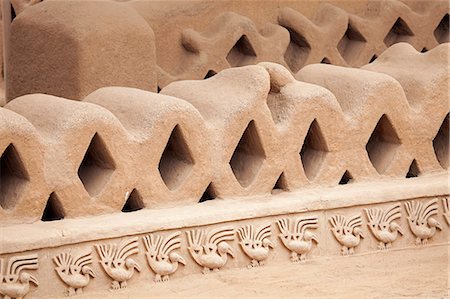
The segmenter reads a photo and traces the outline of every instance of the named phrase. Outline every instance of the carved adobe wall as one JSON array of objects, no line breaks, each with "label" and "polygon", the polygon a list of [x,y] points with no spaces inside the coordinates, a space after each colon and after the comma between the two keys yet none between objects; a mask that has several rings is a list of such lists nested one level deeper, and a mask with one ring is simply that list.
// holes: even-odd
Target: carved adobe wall
[{"label": "carved adobe wall", "polygon": [[[448,42],[448,19],[449,7],[447,1],[330,1],[323,3],[316,1],[292,1],[270,2],[255,6],[253,2],[231,1],[219,1],[205,2],[197,1],[167,2],[139,0],[102,3],[75,0],[59,1],[27,1],[17,0],[12,2],[14,13],[18,15],[12,24],[6,23],[5,33],[11,28],[9,48],[11,53],[7,97],[8,101],[23,94],[41,92],[79,100],[99,87],[120,85],[155,91],[176,80],[200,79],[212,76],[223,69],[266,61],[279,63],[295,73],[306,65],[319,62],[345,66],[362,66],[375,59],[388,47],[397,42],[408,42],[418,51],[427,51],[442,43]],[[136,39],[132,41],[127,33],[132,26]],[[100,19],[103,26],[97,26]],[[145,21],[151,28],[144,26]]]}]

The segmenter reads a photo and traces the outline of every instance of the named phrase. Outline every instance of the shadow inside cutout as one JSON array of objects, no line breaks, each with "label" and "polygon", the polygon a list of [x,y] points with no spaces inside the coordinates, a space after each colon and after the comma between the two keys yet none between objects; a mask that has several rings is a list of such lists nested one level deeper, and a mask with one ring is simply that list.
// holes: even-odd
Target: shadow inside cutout
[{"label": "shadow inside cutout", "polygon": [[261,139],[259,135],[254,120],[250,121],[241,138],[231,158],[229,163],[236,178],[242,187],[247,187],[254,181],[266,157],[265,152],[262,146]]},{"label": "shadow inside cutout", "polygon": [[15,207],[29,179],[29,176],[26,170],[19,153],[12,143],[7,146],[0,159],[0,207],[4,209],[11,209]]},{"label": "shadow inside cutout", "polygon": [[109,180],[115,169],[115,164],[110,153],[107,148],[105,143],[98,133],[95,133],[92,139],[78,170],[78,175],[89,195],[93,197],[100,193]]},{"label": "shadow inside cutout", "polygon": [[42,221],[52,221],[64,219],[65,215],[65,213],[62,205],[59,199],[55,193],[56,192],[52,192],[49,197],[47,201],[45,209],[41,218]]}]

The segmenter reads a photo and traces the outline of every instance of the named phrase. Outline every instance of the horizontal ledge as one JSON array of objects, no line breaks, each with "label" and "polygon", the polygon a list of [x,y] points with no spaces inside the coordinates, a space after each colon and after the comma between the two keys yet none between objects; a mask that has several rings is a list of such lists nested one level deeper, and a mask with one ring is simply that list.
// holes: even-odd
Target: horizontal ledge
[{"label": "horizontal ledge", "polygon": [[0,228],[0,254],[12,253],[66,245],[96,240],[113,238],[163,230],[205,225],[262,217],[311,211],[318,211],[362,205],[374,204],[416,198],[449,195],[449,173],[443,173],[408,179],[394,179],[365,183],[352,183],[329,188],[306,189],[248,198],[218,199],[198,204],[166,209],[145,209],[128,213],[119,213],[92,217],[14,225]]}]

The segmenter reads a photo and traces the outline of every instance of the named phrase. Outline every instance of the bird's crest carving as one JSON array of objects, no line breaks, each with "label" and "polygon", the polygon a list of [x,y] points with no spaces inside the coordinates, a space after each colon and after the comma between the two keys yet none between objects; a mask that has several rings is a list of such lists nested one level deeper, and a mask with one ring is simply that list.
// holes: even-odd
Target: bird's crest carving
[{"label": "bird's crest carving", "polygon": [[175,272],[178,267],[178,263],[185,265],[186,263],[184,259],[179,254],[173,251],[181,247],[181,243],[180,232],[176,232],[164,238],[160,235],[151,234],[143,237],[144,245],[146,249],[146,254],[147,260],[152,270],[156,273],[155,282],[168,281],[169,279],[169,275]]},{"label": "bird's crest carving", "polygon": [[186,232],[189,246],[188,249],[190,253],[196,262],[203,267],[203,272],[204,274],[208,273],[210,269],[217,271],[224,266],[227,260],[227,253],[234,257],[234,253],[231,247],[226,241],[234,241],[234,229],[229,227],[221,228],[220,227],[210,231],[206,234],[204,230],[194,230]]},{"label": "bird's crest carving", "polygon": [[411,230],[416,237],[416,245],[422,245],[427,244],[428,240],[434,236],[436,232],[436,229],[442,230],[442,226],[437,220],[432,217],[438,214],[438,209],[437,198],[435,198],[425,203],[425,204],[419,201],[410,201],[405,203],[405,208],[408,215],[408,223]]},{"label": "bird's crest carving", "polygon": [[365,238],[360,228],[362,224],[362,219],[361,214],[357,214],[350,217],[346,217],[342,215],[336,215],[332,216],[329,220],[333,234],[337,240],[341,245],[341,253],[345,255],[354,254],[354,248],[360,244],[361,238]]},{"label": "bird's crest carving", "polygon": [[96,275],[92,269],[88,265],[92,264],[92,252],[90,251],[80,255],[74,259],[71,253],[61,253],[53,258],[53,260],[56,266],[55,270],[61,279],[68,287],[68,296],[82,293],[82,289],[88,285],[90,281],[90,277],[94,278]]},{"label": "bird's crest carving", "polygon": [[100,263],[105,271],[113,280],[112,285],[112,289],[126,288],[127,282],[134,275],[134,270],[141,271],[140,266],[132,259],[129,257],[139,252],[138,245],[138,237],[134,237],[134,238],[122,240],[119,244],[110,244],[94,245],[100,258]]},{"label": "bird's crest carving", "polygon": [[378,248],[382,250],[391,248],[392,244],[397,238],[399,233],[404,236],[403,230],[399,224],[393,221],[401,218],[401,207],[400,203],[398,203],[383,210],[379,208],[370,208],[364,209],[368,220],[368,225],[372,233],[379,242]]},{"label": "bird's crest carving", "polygon": [[312,250],[312,241],[318,243],[318,239],[316,235],[311,232],[310,229],[318,229],[318,216],[308,216],[306,217],[298,218],[294,220],[285,218],[279,219],[277,223],[280,233],[279,237],[286,248],[291,251],[291,261],[294,262],[305,261],[307,254]]},{"label": "bird's crest carving", "polygon": [[238,229],[237,231],[240,241],[239,243],[246,254],[248,256],[252,259],[249,268],[256,267],[264,265],[264,261],[268,258],[269,250],[274,247],[273,243],[270,241],[271,233],[271,224],[267,224],[269,225],[264,225],[255,230],[254,225],[247,225]]},{"label": "bird's crest carving", "polygon": [[30,288],[30,281],[36,286],[39,284],[37,279],[32,275],[23,271],[28,270],[37,270],[39,266],[38,262],[38,258],[37,254],[31,254],[29,255],[12,257],[9,260],[5,270],[4,267],[4,260],[0,258],[0,294],[7,298],[22,298],[29,292]]}]

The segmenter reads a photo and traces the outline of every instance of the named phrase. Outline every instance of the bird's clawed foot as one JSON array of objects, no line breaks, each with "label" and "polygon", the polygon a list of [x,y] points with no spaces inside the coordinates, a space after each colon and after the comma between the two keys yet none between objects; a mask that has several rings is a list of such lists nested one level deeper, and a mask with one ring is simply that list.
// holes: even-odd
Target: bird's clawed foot
[{"label": "bird's clawed foot", "polygon": [[299,262],[298,254],[295,252],[291,252],[291,260],[294,264],[295,263]]},{"label": "bird's clawed foot", "polygon": [[349,255],[353,255],[354,253],[354,248],[352,247],[348,249],[348,253]]},{"label": "bird's clawed foot", "polygon": [[208,274],[210,271],[210,269],[206,267],[204,267],[202,271],[203,274]]},{"label": "bird's clawed foot", "polygon": [[260,266],[259,265],[258,261],[257,261],[253,259],[252,261],[251,259],[251,262],[248,268],[252,268]]},{"label": "bird's clawed foot", "polygon": [[415,245],[419,246],[422,245],[422,240],[420,238],[416,238],[415,243]]},{"label": "bird's clawed foot", "polygon": [[154,280],[155,283],[157,283],[161,282],[161,275],[157,274],[156,273]]},{"label": "bird's clawed foot", "polygon": [[422,245],[427,245],[428,243],[428,239],[423,239],[422,241]]},{"label": "bird's clawed foot", "polygon": [[83,293],[83,292],[82,288],[79,288],[75,290],[77,295],[79,295]]},{"label": "bird's clawed foot", "polygon": [[386,249],[391,249],[392,247],[392,243],[390,242],[388,243],[386,243]]},{"label": "bird's clawed foot", "polygon": [[163,275],[162,281],[165,282],[169,281],[169,277],[170,276],[166,275],[164,277]]},{"label": "bird's clawed foot", "polygon": [[259,266],[264,266],[265,264],[265,262],[263,261],[259,261]]},{"label": "bird's clawed foot", "polygon": [[380,250],[385,250],[386,248],[385,243],[381,242],[379,242],[377,248]]},{"label": "bird's clawed foot", "polygon": [[74,288],[73,287],[69,287],[67,291],[67,296],[74,296],[76,293]]},{"label": "bird's clawed foot", "polygon": [[124,281],[120,283],[120,288],[122,288],[122,289],[127,287],[127,283],[128,282]]},{"label": "bird's clawed foot", "polygon": [[113,281],[111,285],[111,289],[113,290],[117,290],[121,288],[120,287],[119,282],[115,281]]},{"label": "bird's clawed foot", "polygon": [[350,255],[349,254],[349,249],[347,247],[343,246],[342,246],[341,250],[341,254],[344,256]]}]

